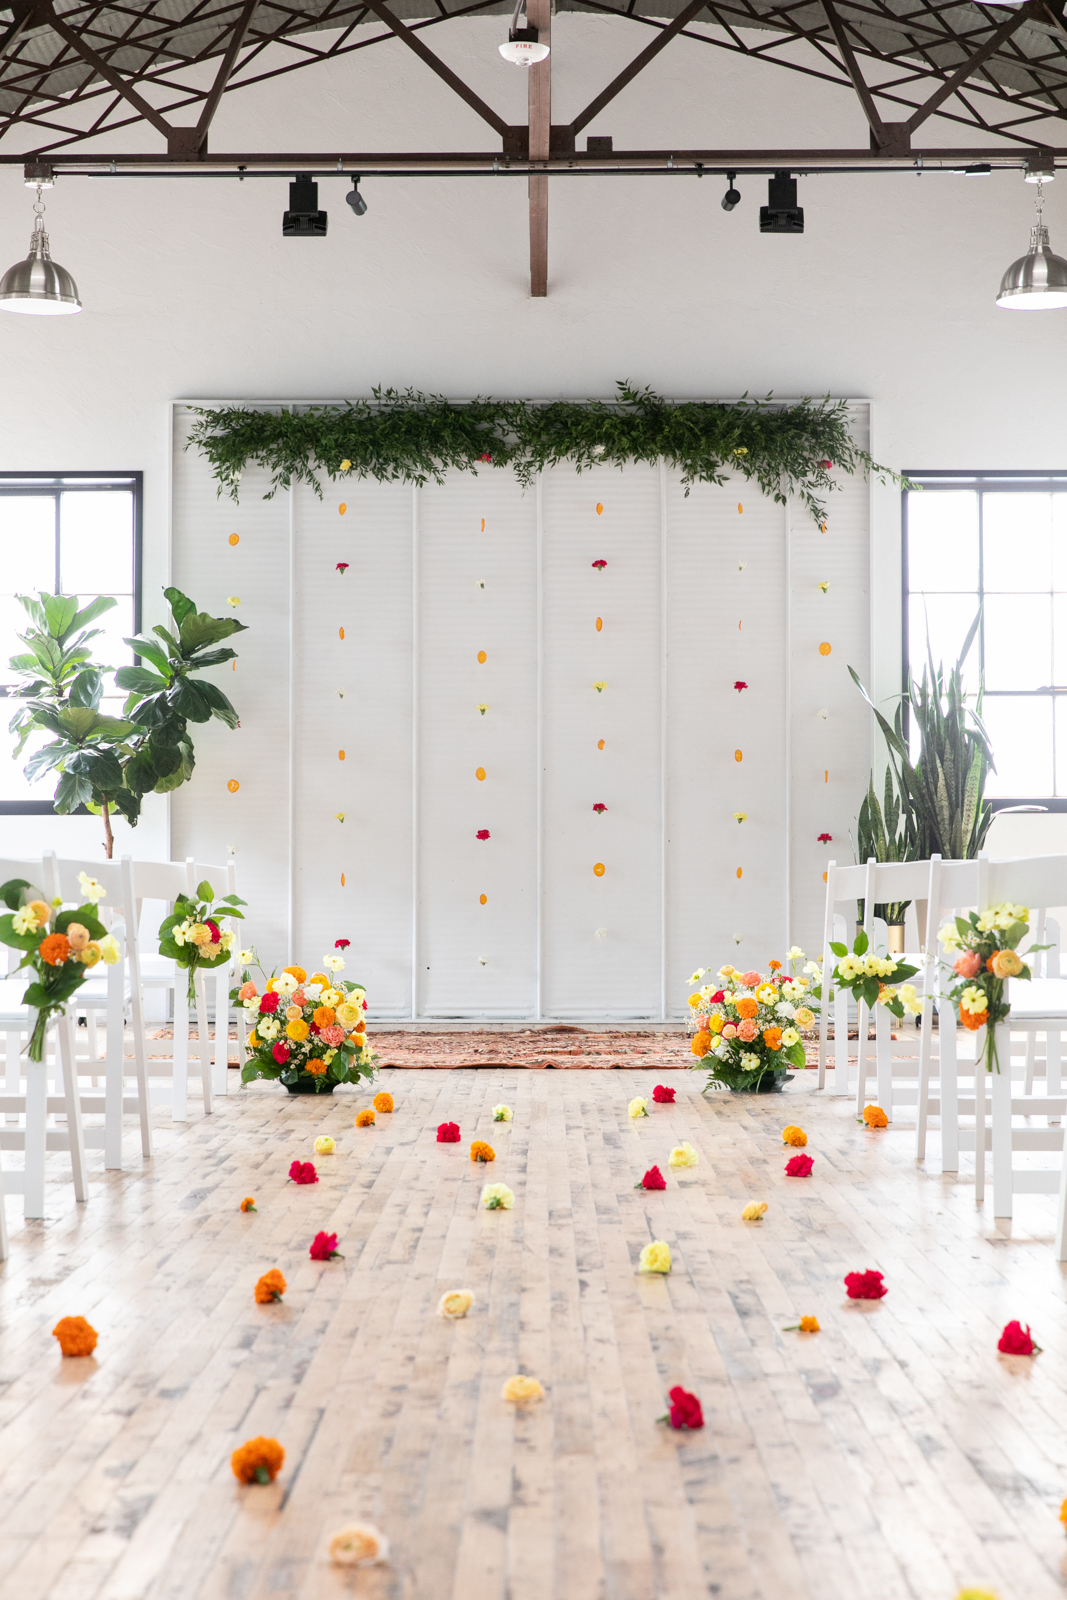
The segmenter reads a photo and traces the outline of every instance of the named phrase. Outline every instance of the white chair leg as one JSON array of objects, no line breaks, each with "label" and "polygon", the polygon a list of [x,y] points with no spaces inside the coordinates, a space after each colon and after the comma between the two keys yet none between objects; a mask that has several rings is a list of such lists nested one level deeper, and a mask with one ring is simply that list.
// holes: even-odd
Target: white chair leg
[{"label": "white chair leg", "polygon": [[[921,1161],[925,1160],[930,1100],[930,1086],[932,1074],[932,1022],[933,1000],[930,990],[930,972],[927,968],[926,991],[921,1019],[916,1130],[916,1160]],[[942,1142],[944,1139],[944,1107],[942,1102],[941,1112]]]},{"label": "white chair leg", "polygon": [[942,1172],[959,1173],[959,1096],[956,1021],[950,1002],[944,1001],[940,1010],[938,1042],[938,1075],[942,1153]]},{"label": "white chair leg", "polygon": [[[1028,1096],[1033,1093],[1033,1085],[1036,1061],[1036,1032],[1029,1032],[1026,1039],[1024,1092]],[[1046,1093],[1051,1094],[1052,1090],[1047,1088]]]},{"label": "white chair leg", "polygon": [[892,1050],[891,1035],[891,1015],[884,1006],[878,1005],[874,1008],[876,1035],[876,1043],[875,1047],[878,1103],[885,1112],[889,1121],[893,1122]]},{"label": "white chair leg", "polygon": [[1067,1260],[1067,1134],[1065,1140],[1061,1167],[1058,1200],[1055,1251],[1055,1260],[1060,1261]]},{"label": "white chair leg", "polygon": [[211,1051],[208,1033],[208,1015],[206,993],[206,976],[199,970],[196,974],[196,1003],[198,1038],[198,1053],[200,1065],[204,1108],[204,1114],[211,1114],[213,1109],[212,1100],[212,1082]]},{"label": "white chair leg", "polygon": [[124,1090],[124,1025],[125,1021],[124,992],[125,977],[123,961],[108,968],[106,1027],[105,1108],[105,1124],[104,1145],[106,1170],[121,1170],[122,1161],[123,1098]]},{"label": "white chair leg", "polygon": [[857,1007],[857,1074],[856,1107],[857,1115],[862,1115],[866,1101],[867,1061],[867,1035],[869,1024],[868,1007],[861,1001]]},{"label": "white chair leg", "polygon": [[179,968],[175,978],[173,1011],[174,1015],[172,1073],[172,1120],[184,1122],[188,1116],[189,1012],[187,985],[187,974]]},{"label": "white chair leg", "polygon": [[[1010,1069],[1010,1040],[1007,1028],[1000,1024],[995,1031],[1000,1063],[1000,1071],[995,1068],[991,1076],[991,1106],[994,1218],[1012,1217],[1012,1083]],[[984,1062],[976,1062],[976,1075],[986,1076]]]},{"label": "white chair leg", "polygon": [[980,1205],[984,1202],[986,1163],[986,1103],[987,1075],[984,1063],[984,1046],[985,1030],[980,1030],[971,1036],[975,1054],[974,1069],[975,1127],[975,1179],[976,1203]]},{"label": "white chair leg", "polygon": [[69,1014],[59,1018],[57,1043],[62,1070],[63,1090],[65,1098],[72,1172],[76,1201],[83,1203],[88,1202],[88,1193],[80,1093],[77,1070],[74,1054],[73,1024]]},{"label": "white chair leg", "polygon": [[7,1259],[9,1254],[9,1244],[6,1215],[2,1152],[0,1152],[0,1261]]},{"label": "white chair leg", "polygon": [[[1062,1073],[1061,1034],[1057,1032],[1047,1032],[1046,1037],[1046,1092],[1049,1097],[1059,1096],[1062,1092]],[[1049,1123],[1054,1125],[1062,1122],[1060,1117],[1049,1117]]]},{"label": "white chair leg", "polygon": [[25,1127],[24,1214],[27,1219],[43,1219],[45,1215],[45,1166],[48,1074],[46,1062],[37,1063],[27,1059],[26,1068]]},{"label": "white chair leg", "polygon": [[833,1005],[834,1029],[834,1054],[835,1060],[833,1092],[835,1096],[847,1097],[849,1093],[850,1073],[848,1030],[848,991],[838,987],[835,993]]},{"label": "white chair leg", "polygon": [[223,1096],[227,1095],[228,1083],[229,983],[230,971],[227,965],[215,971],[215,1033],[213,1057],[214,1068],[212,1084],[214,1093]]},{"label": "white chair leg", "polygon": [[[19,1095],[21,1091],[21,1061],[20,1057],[21,1039],[20,1032],[16,1029],[6,1033],[5,1046],[5,1093],[12,1096]],[[9,1113],[5,1120],[10,1123],[18,1123],[18,1113]]]}]

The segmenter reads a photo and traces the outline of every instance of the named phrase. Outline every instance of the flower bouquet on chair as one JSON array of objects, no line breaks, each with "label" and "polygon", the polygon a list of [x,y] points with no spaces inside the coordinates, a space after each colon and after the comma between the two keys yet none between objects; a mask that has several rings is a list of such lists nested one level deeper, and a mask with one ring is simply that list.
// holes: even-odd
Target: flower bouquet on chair
[{"label": "flower bouquet on chair", "polygon": [[901,1020],[906,1013],[913,1015],[921,1013],[923,1006],[913,985],[904,981],[914,976],[919,968],[897,960],[892,955],[880,956],[870,951],[866,931],[859,930],[851,954],[843,942],[830,942],[830,949],[839,959],[831,977],[835,987],[849,990],[858,1004],[862,1002],[873,1010],[874,1004],[881,1004],[893,1015]]},{"label": "flower bouquet on chair", "polygon": [[[1031,979],[1032,971],[1015,949],[1029,931],[1029,908],[1005,902],[979,913],[972,911],[967,918],[958,916],[939,931],[938,937],[946,952],[959,951],[952,969],[960,980],[948,993],[958,1008],[960,1022],[965,1029],[976,1032],[983,1026],[987,1027],[985,1051],[987,1072],[1000,1069],[995,1044],[995,1026],[1010,1016],[1010,1006],[1004,998],[1004,981],[1009,978]],[[1030,946],[1029,954],[1049,946]]]},{"label": "flower bouquet on chair", "polygon": [[248,903],[234,895],[224,896],[213,909],[212,904],[214,897],[212,885],[205,880],[196,887],[196,898],[181,896],[175,901],[174,910],[162,923],[159,930],[160,954],[175,961],[177,966],[188,970],[188,997],[191,1005],[196,1001],[195,980],[197,971],[217,968],[228,961],[235,942],[233,931],[220,929],[222,918],[243,919],[243,913],[237,908]]},{"label": "flower bouquet on chair", "polygon": [[8,915],[0,915],[0,942],[24,952],[18,970],[31,969],[34,975],[21,1000],[38,1012],[28,1045],[29,1060],[42,1062],[48,1023],[52,1016],[62,1012],[93,966],[102,961],[110,965],[119,960],[119,945],[96,916],[95,904],[103,895],[95,881],[80,874],[87,903],[63,912],[61,900],[49,904],[26,880],[14,879],[0,886],[0,899],[9,909]]},{"label": "flower bouquet on chair", "polygon": [[242,1069],[242,1083],[260,1078],[280,1080],[290,1093],[331,1093],[339,1083],[357,1084],[362,1078],[373,1079],[375,1058],[368,1045],[365,1020],[366,996],[362,986],[339,978],[345,964],[342,956],[328,955],[322,963],[327,970],[313,973],[310,978],[301,966],[291,966],[268,978],[262,995],[245,968],[243,985],[231,997],[241,1004],[253,1028],[247,1040],[249,1057]]},{"label": "flower bouquet on chair", "polygon": [[[743,972],[727,964],[718,970],[719,988],[707,984],[688,998],[698,1030],[690,1046],[700,1068],[711,1068],[705,1089],[725,1087],[735,1092],[764,1093],[777,1091],[792,1078],[788,1067],[805,1067],[805,1048],[800,1032],[814,1023],[807,979],[784,971],[780,962],[771,962],[767,977],[755,970]],[[798,950],[789,954],[793,967],[804,953]],[[700,969],[690,981],[699,982],[706,974]]]}]

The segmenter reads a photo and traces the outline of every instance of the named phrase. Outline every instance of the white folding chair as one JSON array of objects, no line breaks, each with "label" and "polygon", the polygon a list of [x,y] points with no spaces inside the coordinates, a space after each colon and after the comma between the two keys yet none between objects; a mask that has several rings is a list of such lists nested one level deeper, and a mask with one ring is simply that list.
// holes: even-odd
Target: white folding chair
[{"label": "white folding chair", "polygon": [[[234,961],[232,957],[229,961],[201,976],[206,988],[213,979],[215,1029],[212,1082],[214,1093],[223,1096],[228,1094],[229,1018],[230,1008],[229,993]],[[236,895],[236,863],[231,855],[224,866],[196,864],[193,870],[197,884],[205,880],[211,884],[217,901],[224,895]],[[237,1037],[239,1065],[244,1066],[246,1037],[244,1011],[239,1008],[237,1014]],[[239,931],[236,938],[243,939]]]}]

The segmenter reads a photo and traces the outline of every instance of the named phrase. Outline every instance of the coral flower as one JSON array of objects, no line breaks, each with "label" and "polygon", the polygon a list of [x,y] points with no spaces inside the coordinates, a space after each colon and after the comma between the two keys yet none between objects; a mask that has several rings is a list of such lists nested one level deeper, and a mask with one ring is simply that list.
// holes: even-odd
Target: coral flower
[{"label": "coral flower", "polygon": [[671,1086],[656,1085],[653,1090],[653,1099],[654,1103],[665,1104],[674,1104],[676,1092],[675,1087]]},{"label": "coral flower", "polygon": [[975,978],[981,967],[981,959],[977,952],[971,951],[965,951],[957,958],[953,968],[954,972],[965,979],[969,980]]},{"label": "coral flower", "polygon": [[335,1149],[335,1142],[331,1136],[323,1135],[316,1138],[314,1145],[315,1154],[326,1154],[333,1153]]},{"label": "coral flower", "polygon": [[240,1210],[243,1212],[250,1212],[256,1210],[255,1202],[253,1197],[245,1197],[240,1204]]},{"label": "coral flower", "polygon": [[495,1153],[492,1147],[484,1141],[477,1140],[472,1143],[470,1151],[470,1158],[472,1162],[478,1162],[487,1163],[495,1160]]},{"label": "coral flower", "polygon": [[328,1551],[331,1561],[340,1566],[357,1566],[386,1561],[389,1553],[389,1540],[370,1524],[355,1524],[339,1532],[331,1538]]},{"label": "coral flower", "polygon": [[698,1429],[705,1425],[700,1401],[695,1395],[686,1391],[680,1386],[675,1386],[669,1391],[670,1409],[667,1416],[658,1420],[669,1420],[670,1426],[675,1429]]},{"label": "coral flower", "polygon": [[523,1375],[516,1375],[506,1381],[501,1393],[501,1398],[521,1409],[540,1402],[544,1396],[544,1390],[539,1381],[531,1377]]},{"label": "coral flower", "polygon": [[741,981],[744,986],[749,987],[755,987],[761,983],[762,976],[759,971],[752,969],[741,975]]},{"label": "coral flower", "polygon": [[374,1110],[368,1108],[357,1113],[355,1125],[359,1127],[371,1126],[375,1124],[376,1114]]},{"label": "coral flower", "polygon": [[883,1273],[869,1270],[862,1273],[852,1272],[844,1277],[848,1299],[875,1300],[882,1298],[888,1292],[883,1282]]},{"label": "coral flower", "polygon": [[437,1314],[447,1320],[457,1320],[465,1317],[475,1298],[473,1292],[466,1290],[447,1291],[442,1297],[437,1306]]},{"label": "coral flower", "polygon": [[684,1141],[672,1149],[669,1156],[669,1164],[673,1167],[695,1167],[699,1162],[698,1154],[692,1145]]},{"label": "coral flower", "polygon": [[514,1194],[508,1187],[502,1184],[485,1184],[482,1189],[480,1198],[486,1209],[513,1209],[514,1203]]},{"label": "coral flower", "polygon": [[722,1038],[727,1041],[738,1036],[738,1028],[732,1023],[727,1023],[722,1026],[721,1030]]},{"label": "coral flower", "polygon": [[884,1128],[888,1126],[888,1117],[884,1110],[877,1105],[871,1104],[865,1107],[863,1113],[863,1120],[869,1128]]},{"label": "coral flower", "polygon": [[285,1458],[285,1450],[275,1439],[259,1436],[238,1447],[231,1456],[231,1468],[238,1480],[247,1484],[253,1483],[268,1484],[274,1481],[281,1469]]},{"label": "coral flower", "polygon": [[252,980],[247,980],[241,987],[238,992],[238,1001],[243,1003],[257,996],[258,992],[256,985]]},{"label": "coral flower", "polygon": [[691,1053],[700,1059],[707,1054],[711,1043],[711,1034],[706,1031],[700,1031],[694,1037],[690,1045]]},{"label": "coral flower", "polygon": [[1027,1356],[1037,1353],[1040,1349],[1032,1339],[1029,1325],[1024,1329],[1018,1321],[1011,1321],[1004,1328],[998,1342],[998,1352]]},{"label": "coral flower", "polygon": [[671,1253],[668,1244],[663,1241],[653,1241],[644,1246],[641,1251],[639,1261],[639,1271],[666,1274],[671,1271]]},{"label": "coral flower", "polygon": [[98,1343],[98,1335],[85,1318],[78,1316],[62,1318],[56,1325],[52,1331],[59,1343],[63,1357],[83,1357],[91,1355]]},{"label": "coral flower", "polygon": [[269,1304],[275,1301],[280,1301],[287,1287],[286,1279],[279,1269],[270,1269],[267,1273],[260,1277],[255,1286],[254,1295],[257,1304]]},{"label": "coral flower", "polygon": [[803,1129],[795,1125],[787,1125],[782,1132],[783,1142],[789,1146],[798,1147],[807,1146],[807,1136]]},{"label": "coral flower", "polygon": [[792,1177],[805,1177],[810,1175],[813,1167],[813,1158],[804,1154],[799,1154],[790,1158],[785,1167],[785,1174]]},{"label": "coral flower", "polygon": [[751,1202],[743,1209],[742,1216],[742,1220],[757,1222],[761,1221],[768,1209],[767,1203],[763,1203]]},{"label": "coral flower", "polygon": [[757,1023],[750,1019],[746,1019],[739,1024],[737,1031],[737,1035],[742,1041],[747,1043],[755,1041],[759,1034],[759,1029]]},{"label": "coral flower", "polygon": [[666,1190],[666,1182],[657,1165],[655,1165],[646,1171],[641,1181],[635,1187],[647,1190]]},{"label": "coral flower", "polygon": [[342,1257],[337,1248],[337,1233],[330,1234],[320,1231],[315,1236],[309,1248],[310,1258],[314,1260],[328,1261]]},{"label": "coral flower", "polygon": [[46,936],[38,948],[42,960],[47,964],[54,966],[58,966],[64,963],[72,953],[72,947],[70,941],[65,934],[57,932]]},{"label": "coral flower", "polygon": [[394,1103],[393,1098],[390,1093],[383,1091],[377,1094],[374,1098],[373,1104],[376,1111],[383,1114],[393,1112],[394,1108]]},{"label": "coral flower", "polygon": [[295,1160],[291,1163],[288,1176],[290,1180],[299,1185],[315,1184],[319,1181],[316,1169],[312,1163]]},{"label": "coral flower", "polygon": [[437,1128],[437,1142],[459,1142],[461,1137],[459,1125],[452,1122],[443,1122]]}]

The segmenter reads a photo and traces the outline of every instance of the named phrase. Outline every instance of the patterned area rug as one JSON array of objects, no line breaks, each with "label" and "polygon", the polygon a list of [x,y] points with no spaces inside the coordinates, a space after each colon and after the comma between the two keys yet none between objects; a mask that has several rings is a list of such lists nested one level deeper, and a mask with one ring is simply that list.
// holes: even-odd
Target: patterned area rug
[{"label": "patterned area rug", "polygon": [[380,1055],[379,1067],[424,1068],[517,1067],[533,1069],[609,1069],[618,1068],[687,1069],[692,1063],[688,1037],[680,1032],[591,1030],[569,1025],[552,1025],[504,1032],[498,1031],[372,1031],[372,1048]]}]

